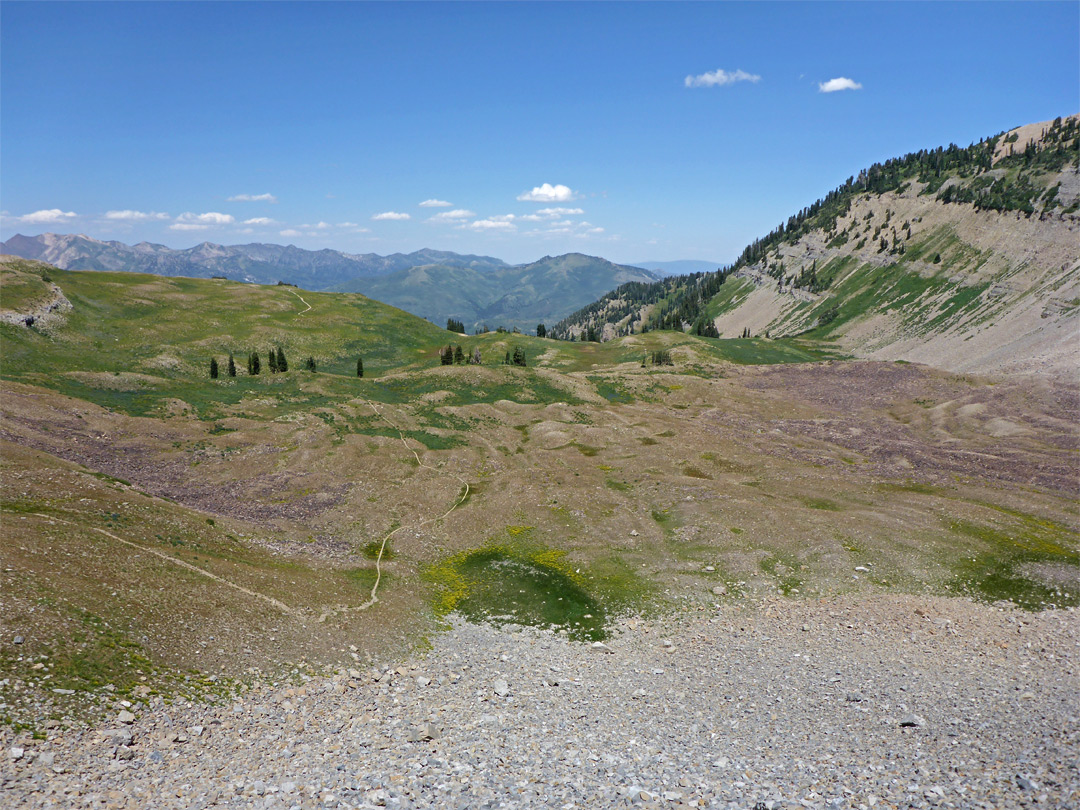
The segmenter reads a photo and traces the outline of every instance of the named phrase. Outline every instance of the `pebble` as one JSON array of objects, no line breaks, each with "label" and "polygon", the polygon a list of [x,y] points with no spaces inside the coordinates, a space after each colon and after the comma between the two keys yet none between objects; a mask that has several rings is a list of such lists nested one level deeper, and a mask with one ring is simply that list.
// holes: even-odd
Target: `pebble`
[{"label": "pebble", "polygon": [[[876,810],[880,809],[1080,807],[1080,610],[1026,614],[1025,645],[996,643],[1017,638],[1011,612],[958,600],[901,596],[732,603],[623,625],[602,643],[613,655],[541,630],[452,623],[423,656],[374,673],[346,672],[260,686],[223,704],[166,702],[155,696],[134,703],[131,722],[94,730],[53,728],[44,741],[0,727],[0,806],[7,808],[210,808],[276,810],[327,808],[648,808],[713,808],[717,810]],[[950,620],[957,634],[929,633],[914,608]],[[338,692],[346,678],[357,685]]]}]

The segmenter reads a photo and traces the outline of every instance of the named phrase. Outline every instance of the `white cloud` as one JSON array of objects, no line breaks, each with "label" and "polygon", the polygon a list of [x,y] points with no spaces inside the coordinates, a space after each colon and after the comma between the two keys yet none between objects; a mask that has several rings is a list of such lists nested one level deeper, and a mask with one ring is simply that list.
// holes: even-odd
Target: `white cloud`
[{"label": "white cloud", "polygon": [[540,215],[552,217],[579,215],[583,214],[584,210],[580,208],[572,208],[554,207],[552,208],[546,208],[538,210],[537,213]]},{"label": "white cloud", "polygon": [[435,199],[429,199],[419,203],[419,207],[453,207],[451,202]]},{"label": "white cloud", "polygon": [[855,90],[862,89],[862,85],[849,78],[843,77],[838,77],[823,83],[819,83],[819,92],[824,93],[830,93],[845,90]]},{"label": "white cloud", "polygon": [[577,194],[568,187],[560,184],[554,185],[545,183],[517,196],[517,201],[542,202],[568,202],[578,198]]},{"label": "white cloud", "polygon": [[171,230],[184,231],[204,230],[214,226],[233,224],[236,220],[233,216],[216,212],[209,212],[201,214],[195,214],[188,211],[179,216],[173,224],[169,226]]},{"label": "white cloud", "polygon": [[293,229],[286,229],[279,232],[279,236],[290,237],[298,237],[303,235],[300,231]]},{"label": "white cloud", "polygon": [[403,213],[391,211],[380,213],[372,216],[371,219],[375,221],[388,221],[408,220],[412,217],[407,213]]},{"label": "white cloud", "polygon": [[20,221],[27,224],[40,224],[59,223],[78,216],[75,212],[65,212],[60,209],[49,209],[47,210],[41,210],[24,215],[17,218]]},{"label": "white cloud", "polygon": [[483,231],[497,231],[510,232],[516,230],[516,226],[510,221],[505,218],[492,218],[477,220],[465,226],[472,230]]},{"label": "white cloud", "polygon": [[467,219],[475,216],[475,212],[465,209],[453,209],[455,210],[440,212],[427,220],[433,222],[452,222]]},{"label": "white cloud", "polygon": [[270,226],[278,224],[275,220],[265,217],[256,217],[244,221],[242,224],[247,225]]},{"label": "white cloud", "polygon": [[152,212],[143,212],[132,210],[112,210],[106,212],[105,218],[110,220],[131,221],[164,220],[170,219],[168,213]]},{"label": "white cloud", "polygon": [[323,230],[328,229],[332,226],[330,224],[324,221],[319,222],[314,224],[303,224],[299,227],[318,230]]},{"label": "white cloud", "polygon": [[693,76],[689,75],[685,77],[684,83],[687,88],[700,87],[707,87],[724,86],[745,81],[756,83],[761,79],[761,75],[751,74],[739,69],[732,72],[728,72],[722,69]]},{"label": "white cloud", "polygon": [[279,198],[269,193],[255,195],[247,194],[241,194],[226,198],[230,202],[262,202],[277,203]]}]

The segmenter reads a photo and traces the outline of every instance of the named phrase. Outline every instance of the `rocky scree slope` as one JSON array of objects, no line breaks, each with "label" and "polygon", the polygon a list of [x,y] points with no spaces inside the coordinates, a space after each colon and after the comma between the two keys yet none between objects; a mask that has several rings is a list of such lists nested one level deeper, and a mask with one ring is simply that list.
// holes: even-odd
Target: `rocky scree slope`
[{"label": "rocky scree slope", "polygon": [[1065,375],[1075,368],[1074,351],[1080,325],[1080,139],[1080,116],[1021,127],[970,146],[924,151],[872,166],[747,248],[735,265],[716,272],[677,277],[649,286],[627,284],[554,327],[557,335],[579,334],[591,326],[607,338],[643,328],[676,328],[719,337],[803,335],[833,342],[858,357],[923,362],[951,370],[970,372],[1033,371]]}]

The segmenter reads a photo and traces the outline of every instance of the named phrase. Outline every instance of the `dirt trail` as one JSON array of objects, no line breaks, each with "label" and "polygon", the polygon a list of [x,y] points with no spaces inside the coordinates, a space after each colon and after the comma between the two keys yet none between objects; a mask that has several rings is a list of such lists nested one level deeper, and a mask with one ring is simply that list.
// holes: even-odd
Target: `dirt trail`
[{"label": "dirt trail", "polygon": [[[333,616],[348,612],[362,612],[378,602],[377,592],[381,581],[381,563],[387,543],[392,536],[407,526],[402,525],[392,530],[383,537],[376,560],[376,578],[368,600],[360,605],[354,606],[341,606],[324,610],[317,622],[321,623]],[[363,399],[364,403],[371,408],[376,415],[398,433],[402,443],[413,455],[419,467],[439,472],[439,468],[425,464],[415,449],[410,446],[402,430],[392,422],[369,400]],[[424,526],[444,519],[468,498],[470,489],[467,481],[454,473],[445,472],[462,483],[464,489],[460,497],[442,514],[412,525],[411,528],[418,529]]]},{"label": "dirt trail", "polygon": [[[187,569],[239,591],[254,598],[262,599],[284,613],[293,614],[294,610],[273,597],[251,590],[198,567],[167,554],[141,545],[125,539],[103,529],[91,526],[92,530],[144,553],[150,554],[168,562]],[[79,524],[54,516],[41,513],[31,513],[35,516],[75,526]]]},{"label": "dirt trail", "polygon": [[297,313],[296,318],[301,316],[312,309],[312,306],[295,290],[290,288],[288,291],[298,298],[301,302],[305,304],[307,308]]}]

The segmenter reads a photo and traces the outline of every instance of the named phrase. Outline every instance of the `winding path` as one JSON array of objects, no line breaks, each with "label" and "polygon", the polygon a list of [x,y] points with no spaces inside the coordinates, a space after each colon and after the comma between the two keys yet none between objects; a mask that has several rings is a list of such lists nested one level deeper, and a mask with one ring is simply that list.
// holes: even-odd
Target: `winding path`
[{"label": "winding path", "polygon": [[301,302],[305,304],[307,308],[299,312],[295,317],[299,317],[312,309],[312,307],[296,290],[292,288],[288,288],[288,291],[297,297]]},{"label": "winding path", "polygon": [[[462,483],[464,489],[461,495],[445,513],[411,525],[415,529],[444,519],[468,498],[470,490],[468,482],[463,478],[453,473],[425,464],[415,449],[409,445],[403,431],[380,411],[373,402],[365,398],[359,398],[383,421],[398,432],[401,442],[413,455],[419,467],[450,475]],[[324,610],[318,620],[320,624],[330,617],[347,612],[358,612],[366,610],[379,601],[377,593],[381,580],[381,563],[387,543],[392,536],[407,526],[402,525],[390,531],[383,537],[376,560],[376,578],[368,600],[360,605],[352,606],[341,606]]]}]

